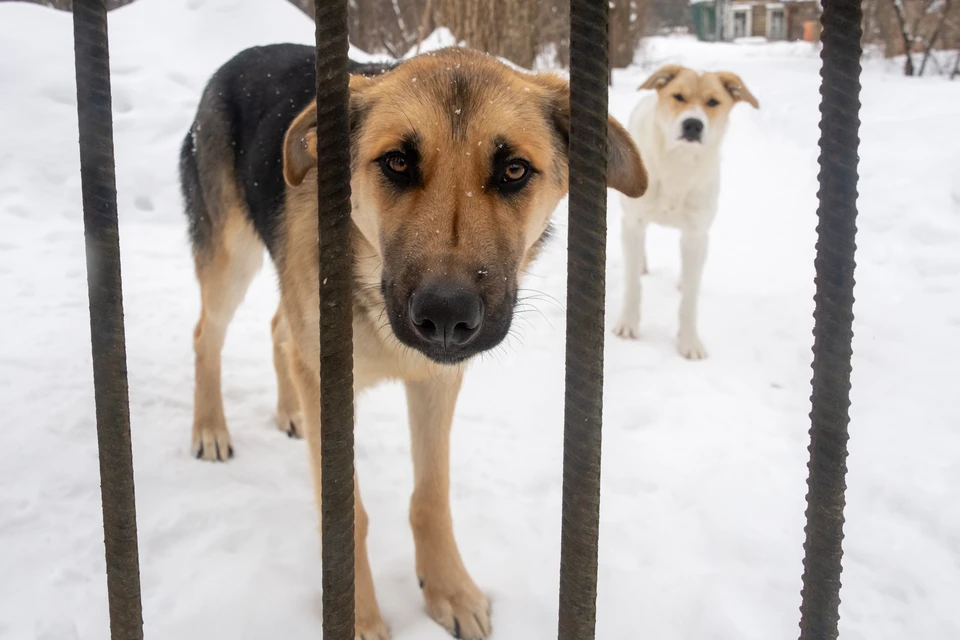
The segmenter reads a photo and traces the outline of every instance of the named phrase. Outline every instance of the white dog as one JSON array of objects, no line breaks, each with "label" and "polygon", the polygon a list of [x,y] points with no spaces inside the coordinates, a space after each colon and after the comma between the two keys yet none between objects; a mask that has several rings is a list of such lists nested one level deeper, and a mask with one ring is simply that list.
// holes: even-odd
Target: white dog
[{"label": "white dog", "polygon": [[652,223],[680,229],[682,234],[678,349],[687,359],[701,359],[707,356],[697,331],[697,305],[702,273],[707,254],[708,233],[717,211],[719,188],[719,151],[731,109],[737,102],[744,101],[759,109],[759,104],[737,75],[727,72],[700,73],[677,65],[667,65],[656,72],[639,87],[658,92],[641,100],[631,114],[628,129],[638,145],[648,171],[649,185],[646,194],[638,199],[621,196],[623,213],[622,236],[625,267],[623,308],[614,333],[624,338],[638,338],[641,297],[641,275],[647,272],[645,249],[646,227]]}]

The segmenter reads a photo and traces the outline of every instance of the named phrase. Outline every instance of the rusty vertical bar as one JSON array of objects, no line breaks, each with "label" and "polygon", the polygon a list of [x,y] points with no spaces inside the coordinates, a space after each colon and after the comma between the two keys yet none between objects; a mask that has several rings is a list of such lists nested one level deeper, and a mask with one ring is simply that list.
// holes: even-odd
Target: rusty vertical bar
[{"label": "rusty vertical bar", "polygon": [[596,618],[602,414],[606,240],[606,193],[608,93],[608,32],[609,8],[607,0],[571,0],[570,53],[570,95],[568,267],[562,516],[558,639],[563,640],[585,640],[594,638]]},{"label": "rusty vertical bar", "polygon": [[91,336],[107,582],[111,635],[112,640],[141,640],[143,636],[133,465],[130,429],[114,153],[106,8],[104,0],[75,0],[73,8],[79,144]]},{"label": "rusty vertical bar", "polygon": [[838,636],[841,564],[845,498],[845,481],[849,414],[857,201],[862,13],[860,0],[824,0],[822,19],[821,122],[818,227],[813,364],[807,518],[801,613],[801,640],[835,640]]},{"label": "rusty vertical bar", "polygon": [[352,257],[350,233],[350,150],[348,109],[349,93],[347,0],[316,0],[317,106],[318,198],[320,338],[321,468],[321,519],[324,640],[354,640],[355,629],[354,572],[354,437],[352,301]]}]

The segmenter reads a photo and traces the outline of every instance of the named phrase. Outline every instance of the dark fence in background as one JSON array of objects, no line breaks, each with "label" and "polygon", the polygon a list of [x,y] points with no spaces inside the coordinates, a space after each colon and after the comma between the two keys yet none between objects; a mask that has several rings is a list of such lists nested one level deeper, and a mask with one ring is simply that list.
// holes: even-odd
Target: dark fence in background
[{"label": "dark fence in background", "polygon": [[[861,0],[824,0],[819,213],[817,253],[809,489],[800,627],[802,640],[831,640],[837,637],[851,360],[859,117]],[[606,241],[607,82],[609,75],[607,37],[609,10],[607,0],[571,0],[571,104],[566,373],[559,618],[559,640],[587,640],[595,636],[600,488]],[[109,609],[112,640],[141,640],[143,631],[126,366],[105,0],[74,0],[74,17],[80,154]],[[350,294],[348,92],[347,0],[317,1],[318,154],[325,171],[319,173],[320,306],[322,463],[323,623],[325,640],[354,640],[353,358]]]}]

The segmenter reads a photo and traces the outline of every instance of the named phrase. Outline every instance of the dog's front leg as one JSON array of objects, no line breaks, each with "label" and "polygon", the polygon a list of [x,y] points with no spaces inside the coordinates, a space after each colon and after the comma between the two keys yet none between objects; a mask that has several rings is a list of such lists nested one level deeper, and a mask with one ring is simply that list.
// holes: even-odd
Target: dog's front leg
[{"label": "dog's front leg", "polygon": [[[389,632],[382,618],[377,601],[366,546],[368,526],[368,517],[360,497],[358,482],[355,473],[354,478],[355,516],[355,618],[356,640],[388,640]],[[297,351],[292,371],[303,411],[318,513],[322,514],[321,467],[320,394],[319,361],[310,366]]]},{"label": "dog's front leg", "polygon": [[700,340],[697,328],[698,300],[702,275],[708,248],[708,237],[706,232],[684,230],[681,237],[681,298],[679,318],[678,349],[685,358],[695,360],[704,359],[708,355]]},{"label": "dog's front leg", "polygon": [[410,519],[416,546],[416,568],[429,615],[456,637],[466,640],[477,640],[488,637],[491,629],[489,603],[467,572],[455,541],[449,499],[449,463],[450,433],[455,405],[462,381],[462,373],[456,372],[436,378],[406,383],[415,484],[410,506]]},{"label": "dog's front leg", "polygon": [[646,224],[630,212],[625,210],[622,226],[622,241],[624,265],[624,276],[622,308],[620,318],[614,329],[615,334],[621,337],[632,339],[639,337],[639,328],[642,294],[641,276],[647,273],[647,263],[645,247]]}]

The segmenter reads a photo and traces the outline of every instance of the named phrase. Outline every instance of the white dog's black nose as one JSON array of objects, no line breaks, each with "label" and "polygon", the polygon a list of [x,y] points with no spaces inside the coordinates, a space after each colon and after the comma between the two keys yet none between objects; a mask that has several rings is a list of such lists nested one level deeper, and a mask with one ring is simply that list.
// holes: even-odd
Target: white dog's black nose
[{"label": "white dog's black nose", "polygon": [[416,332],[423,340],[447,346],[461,346],[467,343],[477,334],[483,319],[483,301],[479,294],[469,288],[451,283],[439,283],[418,287],[411,296],[409,302],[410,319]]},{"label": "white dog's black nose", "polygon": [[691,142],[700,142],[701,140],[704,127],[704,123],[700,119],[694,118],[688,118],[682,122],[682,138]]}]

